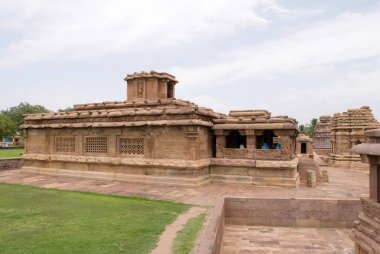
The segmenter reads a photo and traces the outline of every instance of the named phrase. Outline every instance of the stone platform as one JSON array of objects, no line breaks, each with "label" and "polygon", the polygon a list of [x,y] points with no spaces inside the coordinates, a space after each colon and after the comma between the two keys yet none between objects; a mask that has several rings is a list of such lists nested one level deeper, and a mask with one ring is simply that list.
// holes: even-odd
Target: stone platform
[{"label": "stone platform", "polygon": [[[214,244],[217,231],[225,230],[227,240],[229,235],[238,237],[230,233],[230,223],[224,229],[224,215],[220,207],[226,197],[253,198],[299,198],[322,199],[350,200],[368,196],[368,171],[351,169],[327,167],[330,179],[330,183],[319,183],[316,188],[310,188],[301,182],[299,189],[274,187],[263,187],[232,184],[213,183],[202,186],[192,187],[181,187],[168,185],[146,184],[91,179],[87,179],[31,173],[24,173],[20,170],[8,170],[0,171],[0,182],[30,185],[48,188],[53,188],[101,193],[107,194],[135,196],[179,202],[196,205],[209,206],[204,229],[197,243],[195,253],[219,253],[217,249],[212,250]],[[354,244],[347,239],[348,230],[344,229],[321,229],[296,228],[294,232],[299,232],[300,238],[311,243],[320,241],[321,237],[327,234],[340,235],[341,238],[333,237],[326,241],[326,245],[337,244],[343,250]],[[287,227],[277,230],[274,226],[272,232],[268,238],[277,239],[281,235],[281,242],[294,241],[299,244],[298,252],[294,252],[284,249],[282,253],[312,253],[308,247],[303,248],[301,242],[294,239],[294,235],[286,234],[295,228]],[[251,253],[244,250],[244,242],[251,246],[250,241],[239,241],[242,253]],[[245,238],[249,238],[256,229],[247,231]],[[326,249],[315,253],[335,253],[331,250]],[[243,231],[251,226],[239,225]],[[351,253],[337,251],[336,253]],[[222,243],[221,238],[218,243]]]},{"label": "stone platform", "polygon": [[256,253],[265,254],[281,254],[283,253],[292,254],[306,253],[310,254],[353,253],[354,244],[350,237],[352,230],[339,228],[303,228],[283,227],[255,226],[226,225],[223,245],[221,253],[226,254]]}]

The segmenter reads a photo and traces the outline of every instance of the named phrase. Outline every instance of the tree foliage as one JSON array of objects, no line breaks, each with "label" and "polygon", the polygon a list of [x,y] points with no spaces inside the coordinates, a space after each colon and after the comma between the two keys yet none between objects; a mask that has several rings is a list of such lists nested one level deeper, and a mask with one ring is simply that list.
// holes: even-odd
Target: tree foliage
[{"label": "tree foliage", "polygon": [[74,108],[72,107],[65,107],[67,108],[59,109],[58,108],[58,112],[67,112],[74,111]]},{"label": "tree foliage", "polygon": [[16,134],[17,130],[17,128],[15,124],[10,118],[3,114],[0,114],[0,138],[11,137],[12,137]]},{"label": "tree foliage", "polygon": [[311,123],[304,125],[299,125],[300,132],[312,138],[315,134],[315,130],[318,122],[318,119],[314,118],[309,122]]},{"label": "tree foliage", "polygon": [[6,116],[11,120],[13,121],[17,128],[18,128],[23,124],[23,120],[24,114],[43,113],[45,113],[52,112],[43,106],[39,105],[32,105],[26,102],[22,102],[17,106],[11,107],[6,110],[3,110],[1,113]]}]

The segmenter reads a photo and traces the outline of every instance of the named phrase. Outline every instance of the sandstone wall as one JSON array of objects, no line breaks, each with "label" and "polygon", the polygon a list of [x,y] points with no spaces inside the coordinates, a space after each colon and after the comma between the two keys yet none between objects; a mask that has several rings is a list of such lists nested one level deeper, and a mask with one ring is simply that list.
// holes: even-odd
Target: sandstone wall
[{"label": "sandstone wall", "polygon": [[14,169],[21,168],[22,164],[22,158],[8,158],[4,159],[0,159],[0,170],[7,169]]},{"label": "sandstone wall", "polygon": [[284,199],[238,198],[225,198],[225,219],[227,224],[234,224],[260,226],[274,226],[297,227],[332,227],[336,228],[345,227],[351,228],[360,211],[362,210],[360,201],[355,199],[349,200],[317,199]]}]

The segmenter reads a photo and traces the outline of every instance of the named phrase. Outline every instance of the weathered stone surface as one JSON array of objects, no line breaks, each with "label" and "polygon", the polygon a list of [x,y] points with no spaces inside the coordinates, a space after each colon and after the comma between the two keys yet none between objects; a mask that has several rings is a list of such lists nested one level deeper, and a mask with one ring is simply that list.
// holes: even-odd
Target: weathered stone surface
[{"label": "weathered stone surface", "polygon": [[316,179],[316,175],[314,170],[307,170],[307,185],[310,187],[316,187],[317,180]]},{"label": "weathered stone surface", "polygon": [[321,116],[317,125],[315,130],[315,134],[313,138],[313,143],[314,151],[319,155],[321,159],[327,162],[329,157],[329,155],[331,152],[331,122],[332,124],[331,116]]},{"label": "weathered stone surface", "polygon": [[330,164],[334,166],[352,168],[363,168],[368,169],[368,165],[361,162],[360,156],[352,152],[351,150],[355,145],[366,142],[366,137],[364,136],[364,132],[371,129],[375,129],[380,127],[380,125],[373,115],[370,108],[368,106],[364,106],[359,109],[350,109],[346,112],[335,114],[332,119],[331,137],[332,143],[332,151],[330,155]]},{"label": "weathered stone surface", "polygon": [[[73,106],[76,111],[25,115],[24,124],[26,142],[24,160],[24,170],[50,174],[59,174],[98,179],[107,179],[138,182],[155,182],[167,184],[199,185],[210,181],[227,182],[256,185],[298,187],[299,181],[297,166],[298,161],[294,154],[296,137],[299,129],[292,119],[286,116],[272,116],[267,110],[254,110],[232,111],[228,116],[183,100],[175,99],[175,87],[178,82],[171,74],[152,71],[127,75],[127,102],[107,102],[82,104]],[[230,138],[231,132],[237,135]],[[268,143],[264,149],[261,144]]]},{"label": "weathered stone surface", "polygon": [[299,157],[298,161],[299,161],[297,168],[297,170],[300,176],[300,180],[307,183],[308,179],[307,175],[307,171],[310,170],[314,171],[316,176],[317,183],[324,182],[328,182],[329,178],[327,170],[321,170],[320,166],[318,164],[314,159],[302,157]]},{"label": "weathered stone surface", "polygon": [[22,164],[22,158],[9,158],[5,159],[0,159],[0,170],[7,169],[16,169],[21,168]]},{"label": "weathered stone surface", "polygon": [[363,213],[359,214],[358,220],[355,223],[354,237],[355,245],[355,253],[360,254],[376,254],[380,253],[380,155],[376,149],[373,149],[380,145],[380,129],[367,131],[363,134],[368,138],[366,143],[355,146],[352,150],[360,154],[363,162],[370,164],[370,171],[369,182],[370,194],[369,198],[361,198],[363,210]]},{"label": "weathered stone surface", "polygon": [[225,219],[227,224],[233,224],[257,226],[274,226],[297,227],[320,227],[343,228],[352,228],[354,221],[362,209],[360,201],[356,199],[347,200],[325,199],[279,199],[257,198],[225,198]]},{"label": "weathered stone surface", "polygon": [[309,158],[314,158],[313,140],[309,137],[307,135],[301,134],[297,136],[296,143],[297,141],[296,148],[296,154],[300,156],[305,156]]}]

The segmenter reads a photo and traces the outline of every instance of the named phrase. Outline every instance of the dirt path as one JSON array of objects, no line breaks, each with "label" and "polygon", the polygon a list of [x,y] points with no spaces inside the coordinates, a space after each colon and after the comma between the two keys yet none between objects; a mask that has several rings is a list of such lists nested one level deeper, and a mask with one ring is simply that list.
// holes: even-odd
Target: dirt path
[{"label": "dirt path", "polygon": [[171,224],[167,226],[165,230],[161,235],[157,246],[151,253],[152,254],[171,254],[172,252],[172,245],[177,233],[178,232],[182,229],[189,219],[193,218],[201,214],[201,213],[206,211],[206,209],[205,208],[197,207],[191,207],[186,213],[179,215],[175,221]]}]

